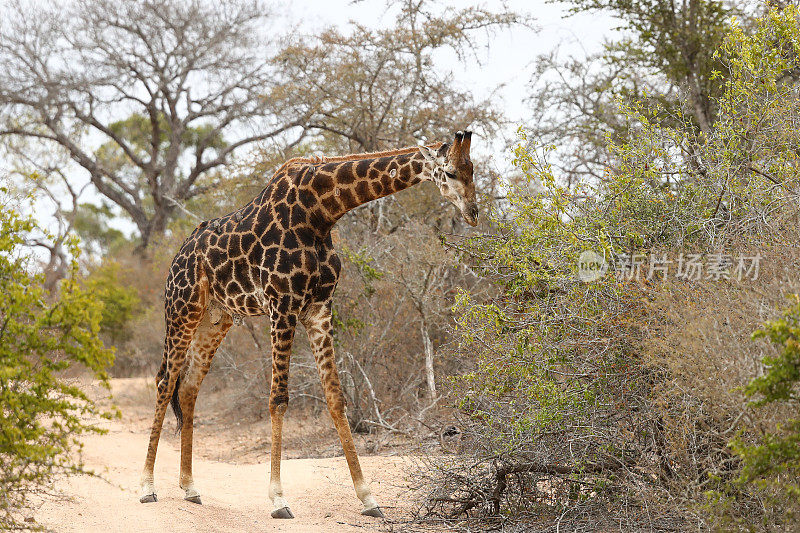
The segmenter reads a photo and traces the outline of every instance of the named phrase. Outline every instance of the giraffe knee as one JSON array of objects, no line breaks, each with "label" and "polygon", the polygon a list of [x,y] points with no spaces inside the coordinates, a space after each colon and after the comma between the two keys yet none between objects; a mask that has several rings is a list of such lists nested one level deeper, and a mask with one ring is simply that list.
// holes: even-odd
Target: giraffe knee
[{"label": "giraffe knee", "polygon": [[162,379],[157,382],[156,388],[157,396],[161,398],[168,396],[169,376],[165,375]]},{"label": "giraffe knee", "polygon": [[269,409],[271,414],[282,414],[287,409],[288,403],[289,398],[287,393],[281,393],[277,394],[271,394],[269,401]]}]

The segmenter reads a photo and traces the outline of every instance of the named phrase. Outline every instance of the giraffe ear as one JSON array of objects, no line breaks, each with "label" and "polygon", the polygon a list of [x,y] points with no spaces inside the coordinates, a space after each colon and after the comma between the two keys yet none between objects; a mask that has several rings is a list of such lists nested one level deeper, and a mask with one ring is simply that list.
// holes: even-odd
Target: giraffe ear
[{"label": "giraffe ear", "polygon": [[439,148],[438,153],[438,157],[444,158],[447,156],[448,152],[450,149],[450,145],[449,143],[445,143]]},{"label": "giraffe ear", "polygon": [[432,163],[436,163],[437,153],[432,149],[425,145],[419,147],[421,153],[426,160]]}]

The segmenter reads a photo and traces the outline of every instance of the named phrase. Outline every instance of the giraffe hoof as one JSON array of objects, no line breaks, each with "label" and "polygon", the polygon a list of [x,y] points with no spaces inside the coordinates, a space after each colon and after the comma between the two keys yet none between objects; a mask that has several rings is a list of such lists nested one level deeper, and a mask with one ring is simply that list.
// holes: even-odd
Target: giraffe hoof
[{"label": "giraffe hoof", "polygon": [[288,507],[282,507],[271,512],[272,518],[281,519],[293,519],[294,515],[293,514]]},{"label": "giraffe hoof", "polygon": [[141,497],[140,499],[140,503],[150,503],[157,502],[157,497],[155,493],[151,493],[153,494],[148,494]]},{"label": "giraffe hoof", "polygon": [[199,495],[196,495],[192,496],[188,496],[184,498],[187,501],[200,505],[202,505],[201,499]]},{"label": "giraffe hoof", "polygon": [[382,511],[379,507],[375,507],[370,509],[366,509],[361,512],[362,515],[377,518],[385,518],[385,517]]}]

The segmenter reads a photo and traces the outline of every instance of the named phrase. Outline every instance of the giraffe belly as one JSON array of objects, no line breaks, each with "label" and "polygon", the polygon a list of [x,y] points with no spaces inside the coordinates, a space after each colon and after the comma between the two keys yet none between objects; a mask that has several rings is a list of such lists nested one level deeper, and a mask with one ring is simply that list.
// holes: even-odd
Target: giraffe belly
[{"label": "giraffe belly", "polygon": [[282,314],[298,314],[313,298],[315,285],[319,278],[318,272],[299,269],[293,269],[290,273],[268,272],[263,276],[264,282],[264,294],[269,304]]},{"label": "giraffe belly", "polygon": [[217,246],[211,246],[206,255],[206,261],[212,298],[231,315],[256,316],[268,314],[273,310],[283,313],[296,314],[301,312],[310,301],[318,298],[323,281],[329,284],[333,270],[330,264],[332,259],[338,260],[332,252],[332,243],[317,240],[310,232],[295,231],[268,240],[271,244],[267,245],[261,240],[259,245],[249,247],[246,254],[233,257],[226,256]]},{"label": "giraffe belly", "polygon": [[233,316],[262,316],[269,312],[268,302],[263,290],[263,286],[260,282],[260,272],[247,264],[244,258],[225,261],[214,269],[210,277],[210,285],[211,299],[222,309]]}]

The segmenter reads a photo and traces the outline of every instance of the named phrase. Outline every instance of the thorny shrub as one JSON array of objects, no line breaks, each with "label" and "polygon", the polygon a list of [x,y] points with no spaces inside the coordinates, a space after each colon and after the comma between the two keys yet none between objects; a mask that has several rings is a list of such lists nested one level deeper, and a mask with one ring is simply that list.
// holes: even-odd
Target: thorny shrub
[{"label": "thorny shrub", "polygon": [[[748,474],[753,453],[743,448],[764,427],[791,429],[791,420],[780,406],[748,407],[742,388],[760,371],[765,345],[749,341],[749,335],[798,286],[800,179],[798,171],[800,100],[792,72],[800,68],[800,15],[794,7],[768,13],[749,34],[733,22],[717,57],[729,67],[718,120],[709,131],[699,131],[685,115],[659,120],[665,110],[635,102],[619,102],[631,126],[629,138],[609,145],[614,156],[603,179],[566,185],[552,172],[547,147],[532,146],[522,130],[513,162],[524,179],[509,185],[508,206],[493,216],[492,232],[455,244],[497,288],[494,298],[477,297],[464,290],[457,299],[458,357],[475,361],[474,369],[451,380],[459,416],[460,454],[433,457],[423,518],[465,525],[474,520],[491,520],[507,526],[524,520],[526,530],[597,529],[719,527],[734,507],[741,522],[770,528],[778,514],[763,504],[763,495],[754,484],[740,483],[736,492],[729,485]],[[578,271],[580,255],[590,250],[610,264],[606,274],[585,282]],[[696,275],[685,270],[689,256],[716,268]]]}]

